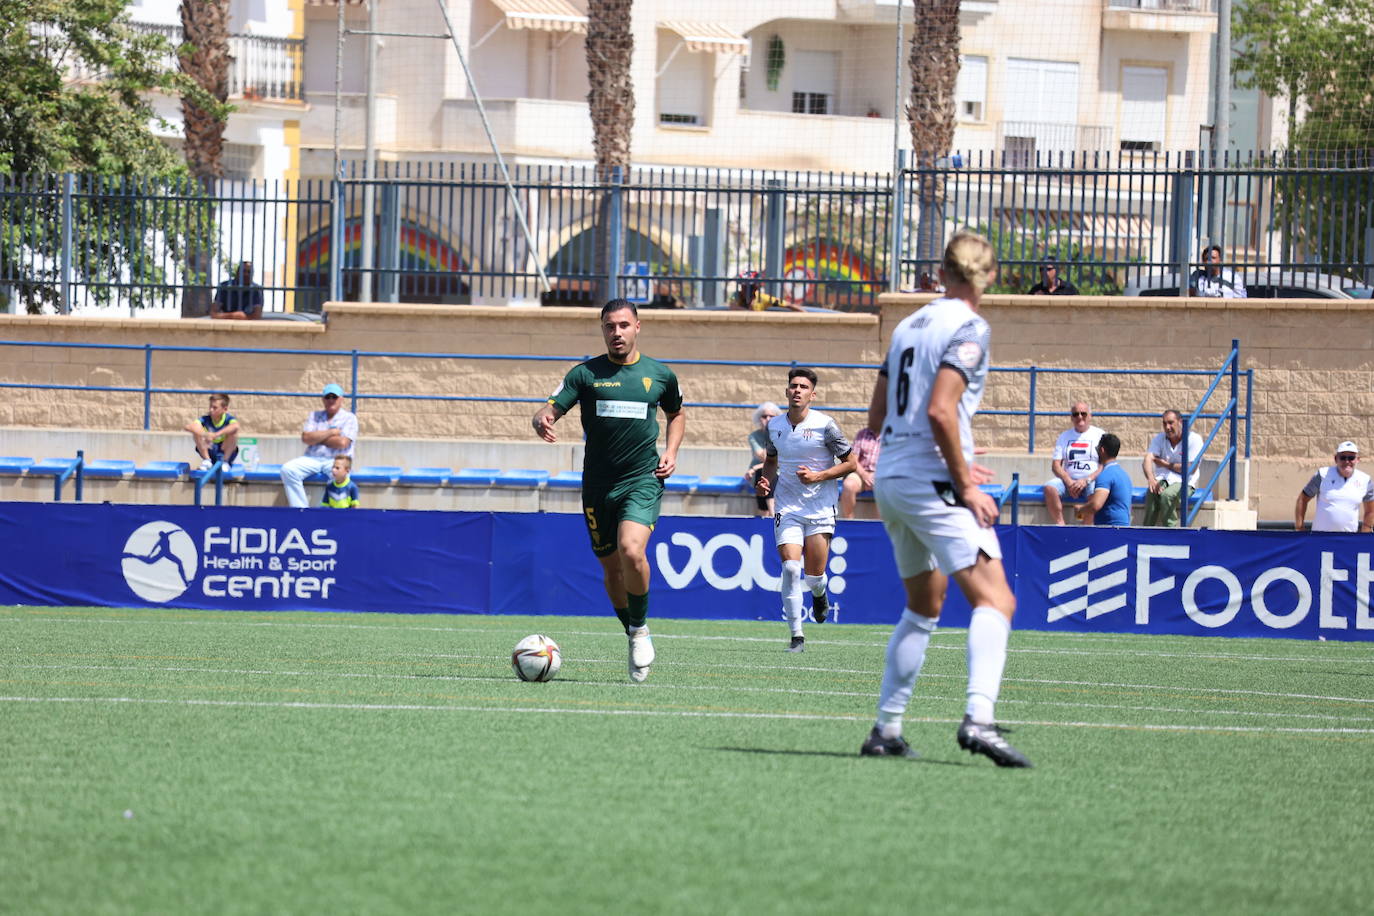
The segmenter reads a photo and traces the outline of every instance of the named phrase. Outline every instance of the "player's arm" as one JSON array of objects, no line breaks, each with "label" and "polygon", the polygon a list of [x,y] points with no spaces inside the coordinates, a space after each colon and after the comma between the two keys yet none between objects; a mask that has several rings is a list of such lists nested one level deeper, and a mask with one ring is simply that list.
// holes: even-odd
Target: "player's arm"
[{"label": "player's arm", "polygon": [[1080,518],[1081,517],[1091,514],[1096,514],[1105,504],[1110,496],[1111,490],[1109,487],[1098,487],[1085,502],[1083,506],[1079,511]]},{"label": "player's arm", "polygon": [[1295,530],[1300,531],[1304,530],[1307,510],[1310,499],[1304,490],[1299,492],[1295,506]]},{"label": "player's arm", "polygon": [[881,435],[882,427],[887,411],[887,385],[888,379],[886,371],[886,364],[880,370],[871,395],[867,416],[867,428],[876,435]]},{"label": "player's arm", "polygon": [[970,509],[981,526],[989,527],[996,523],[999,513],[995,500],[980,489],[964,457],[959,432],[958,407],[967,383],[962,373],[947,365],[942,365],[937,372],[932,388],[927,414],[934,438],[940,450],[951,477],[951,482],[966,507]]},{"label": "player's arm", "polygon": [[532,419],[532,427],[535,433],[544,441],[552,443],[557,441],[557,436],[552,427],[566,412],[558,405],[551,403],[547,403],[536,412]]},{"label": "player's arm", "polygon": [[214,437],[226,436],[239,433],[241,429],[240,425],[236,419],[231,421],[214,433]]},{"label": "player's arm", "polygon": [[772,481],[776,478],[778,463],[778,453],[770,439],[762,469],[755,486],[756,493],[760,496],[769,496],[772,492]]},{"label": "player's arm", "polygon": [[1156,477],[1154,470],[1158,459],[1151,450],[1147,450],[1143,458],[1142,468],[1147,484],[1148,492],[1158,494],[1162,488],[1162,484]]},{"label": "player's arm", "polygon": [[680,407],[678,411],[670,413],[665,410],[665,415],[667,419],[666,434],[666,445],[655,472],[655,476],[661,479],[665,479],[673,474],[676,468],[676,458],[685,434],[685,411]]},{"label": "player's arm", "polygon": [[819,471],[814,471],[806,467],[798,468],[797,475],[801,481],[808,484],[826,481],[844,477],[858,470],[857,454],[852,450],[844,455],[837,463],[826,469]]}]

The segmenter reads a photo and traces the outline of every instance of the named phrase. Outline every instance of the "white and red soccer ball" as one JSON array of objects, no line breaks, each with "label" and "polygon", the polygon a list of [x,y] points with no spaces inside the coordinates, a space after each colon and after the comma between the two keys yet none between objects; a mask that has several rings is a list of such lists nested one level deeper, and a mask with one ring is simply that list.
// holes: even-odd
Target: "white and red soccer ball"
[{"label": "white and red soccer ball", "polygon": [[522,681],[544,682],[553,679],[561,668],[561,652],[556,642],[544,635],[529,635],[518,642],[513,651],[511,661],[513,671]]}]

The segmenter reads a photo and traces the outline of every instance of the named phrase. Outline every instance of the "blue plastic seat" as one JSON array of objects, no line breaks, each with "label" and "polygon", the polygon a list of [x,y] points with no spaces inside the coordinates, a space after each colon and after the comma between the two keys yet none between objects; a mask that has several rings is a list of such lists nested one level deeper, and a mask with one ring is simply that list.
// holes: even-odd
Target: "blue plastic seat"
[{"label": "blue plastic seat", "polygon": [[28,475],[59,476],[75,466],[77,459],[73,458],[46,458],[28,467]]},{"label": "blue plastic seat", "polygon": [[690,493],[695,491],[701,482],[700,475],[674,474],[665,480],[665,491],[670,492],[677,492]]},{"label": "blue plastic seat", "polygon": [[981,491],[989,495],[1000,504],[1004,498],[1007,498],[1007,488],[999,484],[983,484],[979,486]]},{"label": "blue plastic seat", "polygon": [[246,482],[275,482],[280,483],[282,464],[260,464],[257,468],[244,471],[242,479]]},{"label": "blue plastic seat", "polygon": [[550,476],[548,471],[540,469],[511,469],[503,471],[496,475],[494,485],[500,487],[516,488],[523,487],[538,489],[546,483]]},{"label": "blue plastic seat", "polygon": [[136,467],[135,462],[127,460],[115,460],[105,459],[88,461],[84,463],[83,474],[88,477],[107,478],[122,478],[133,473]]},{"label": "blue plastic seat", "polygon": [[1148,493],[1148,487],[1133,487],[1131,500],[1133,504],[1143,504]]},{"label": "blue plastic seat", "polygon": [[455,486],[492,486],[501,469],[492,468],[463,468],[450,476],[449,484]]},{"label": "blue plastic seat", "polygon": [[189,474],[190,467],[188,462],[182,461],[152,461],[134,469],[133,475],[135,479],[178,480]]},{"label": "blue plastic seat", "polygon": [[402,472],[402,468],[398,466],[371,466],[355,468],[349,473],[352,481],[359,484],[388,485],[396,482]]},{"label": "blue plastic seat", "polygon": [[1044,498],[1044,484],[1020,484],[1018,488],[1018,496],[1020,501],[1043,502]]},{"label": "blue plastic seat", "polygon": [[22,475],[35,464],[34,459],[26,457],[10,456],[0,457],[0,474],[13,475]]},{"label": "blue plastic seat", "polygon": [[546,484],[549,489],[580,489],[582,484],[582,471],[564,470],[550,477]]},{"label": "blue plastic seat", "polygon": [[448,482],[453,472],[451,468],[445,467],[421,467],[403,471],[398,478],[398,483],[405,485],[419,485],[442,486]]},{"label": "blue plastic seat", "polygon": [[745,484],[741,475],[712,475],[699,482],[694,493],[700,494],[733,495],[746,493]]},{"label": "blue plastic seat", "polygon": [[[223,477],[226,481],[233,480],[243,480],[248,472],[247,468],[240,462],[233,465],[221,465],[221,470]],[[188,476],[194,480],[198,480],[207,475],[209,471],[209,469],[203,471],[198,467],[192,469],[188,472]]]}]

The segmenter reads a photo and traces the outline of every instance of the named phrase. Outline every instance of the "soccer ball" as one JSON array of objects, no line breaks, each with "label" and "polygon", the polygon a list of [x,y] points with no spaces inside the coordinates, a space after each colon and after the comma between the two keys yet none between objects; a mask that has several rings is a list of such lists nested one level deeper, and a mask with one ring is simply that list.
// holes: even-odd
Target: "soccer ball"
[{"label": "soccer ball", "polygon": [[513,672],[523,681],[542,682],[552,680],[561,668],[561,652],[556,642],[542,635],[530,635],[521,640],[514,648],[511,661]]}]

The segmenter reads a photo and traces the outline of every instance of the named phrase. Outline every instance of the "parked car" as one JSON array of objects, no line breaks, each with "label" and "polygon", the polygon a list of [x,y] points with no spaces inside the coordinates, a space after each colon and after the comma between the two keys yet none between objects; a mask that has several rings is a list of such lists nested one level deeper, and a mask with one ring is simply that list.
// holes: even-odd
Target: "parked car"
[{"label": "parked car", "polygon": [[[1271,299],[1370,299],[1374,288],[1343,277],[1328,274],[1306,271],[1252,269],[1240,271],[1240,278],[1246,288],[1248,298]],[[1178,274],[1171,273],[1150,275],[1142,278],[1136,283],[1128,284],[1123,291],[1124,296],[1177,296],[1179,292]]]}]

